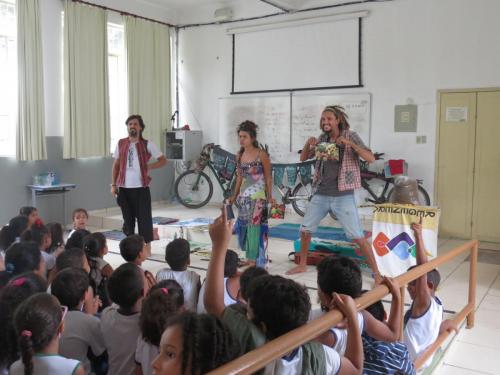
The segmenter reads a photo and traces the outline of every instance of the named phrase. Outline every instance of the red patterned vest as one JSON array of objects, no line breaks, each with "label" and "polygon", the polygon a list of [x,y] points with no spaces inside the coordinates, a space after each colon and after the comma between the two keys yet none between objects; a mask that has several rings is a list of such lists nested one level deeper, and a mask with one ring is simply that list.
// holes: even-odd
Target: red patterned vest
[{"label": "red patterned vest", "polygon": [[[136,144],[141,174],[141,178],[142,186],[145,187],[149,186],[151,178],[148,174],[147,164],[151,157],[151,155],[147,149],[147,140],[141,138]],[[119,186],[123,186],[125,183],[126,168],[127,169],[126,165],[128,158],[128,151],[131,144],[129,138],[124,138],[119,140],[118,146],[119,150],[119,155],[120,165],[118,177],[116,183]]]}]

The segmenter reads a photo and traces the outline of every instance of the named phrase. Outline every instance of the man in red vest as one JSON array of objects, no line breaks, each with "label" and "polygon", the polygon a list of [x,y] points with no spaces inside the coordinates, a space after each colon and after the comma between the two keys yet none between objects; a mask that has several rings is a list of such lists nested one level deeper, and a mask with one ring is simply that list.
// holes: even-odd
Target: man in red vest
[{"label": "man in red vest", "polygon": [[[132,115],[127,118],[126,123],[129,137],[120,139],[113,154],[114,160],[112,171],[111,193],[117,197],[117,202],[121,209],[124,221],[123,228],[124,234],[129,235],[134,234],[136,221],[137,220],[139,233],[144,239],[150,253],[150,243],[153,239],[153,232],[151,198],[149,186],[150,181],[149,170],[159,168],[165,165],[167,160],[161,151],[151,142],[142,137],[145,126],[141,115]],[[156,161],[150,163],[151,159]]]}]

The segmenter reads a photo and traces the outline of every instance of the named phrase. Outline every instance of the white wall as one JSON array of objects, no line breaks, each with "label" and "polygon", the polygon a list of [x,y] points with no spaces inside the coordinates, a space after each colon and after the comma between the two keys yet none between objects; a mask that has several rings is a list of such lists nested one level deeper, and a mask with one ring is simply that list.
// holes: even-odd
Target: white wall
[{"label": "white wall", "polygon": [[[402,158],[408,160],[410,175],[424,179],[425,188],[432,194],[434,186],[435,153],[436,147],[436,102],[438,89],[491,87],[500,86],[500,24],[497,18],[500,13],[500,2],[495,0],[418,0],[398,0],[391,2],[336,8],[342,12],[365,9],[371,12],[363,21],[363,76],[364,88],[347,90],[343,92],[371,92],[372,98],[371,145],[374,151],[385,152],[387,158]],[[204,142],[218,142],[218,127],[217,98],[228,96],[231,89],[231,38],[226,34],[227,24],[184,29],[180,31],[179,49],[180,73],[180,122],[204,131]],[[409,97],[418,105],[418,133],[394,133],[394,106],[407,103]],[[416,135],[427,135],[427,144],[416,145]],[[330,44],[334,49],[335,41],[334,37]]]}]

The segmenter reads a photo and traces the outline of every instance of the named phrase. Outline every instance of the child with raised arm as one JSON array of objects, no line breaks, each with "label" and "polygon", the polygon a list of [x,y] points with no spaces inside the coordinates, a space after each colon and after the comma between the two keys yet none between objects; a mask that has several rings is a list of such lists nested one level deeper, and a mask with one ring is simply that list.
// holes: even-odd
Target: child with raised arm
[{"label": "child with raised arm", "polygon": [[[346,257],[335,257],[331,256],[323,259],[317,267],[317,272],[318,294],[323,312],[329,311],[329,307],[331,303],[334,293],[345,294],[353,298],[361,296],[362,286],[361,270],[355,261]],[[379,321],[366,311],[362,311],[358,312],[358,316],[359,328],[362,333],[366,333],[372,337],[378,340],[389,342],[397,341],[399,337],[401,320],[399,309],[401,297],[399,288],[395,282],[389,278],[383,278],[383,282],[388,288],[392,296],[391,312],[387,323]],[[323,344],[332,348],[342,355],[345,351],[348,334],[346,329],[334,327],[317,338]]]},{"label": "child with raised arm", "polygon": [[[280,276],[264,275],[256,278],[251,284],[248,297],[248,314],[243,313],[240,309],[224,306],[223,276],[225,255],[232,232],[232,221],[228,221],[224,209],[223,215],[215,220],[209,229],[213,247],[206,280],[205,306],[208,312],[217,316],[225,323],[246,352],[264,344],[266,340],[272,340],[307,323],[311,306],[309,296],[305,288],[294,281]],[[284,356],[267,365],[263,372],[265,374],[342,374],[361,374],[363,361],[362,344],[353,300],[348,296],[335,295],[333,304],[347,316],[349,334],[346,345],[345,357],[341,356],[332,349],[315,341],[304,344]]]},{"label": "child with raised arm", "polygon": [[[412,300],[411,308],[406,313],[404,319],[404,341],[408,348],[410,354],[410,358],[414,361],[437,339],[443,319],[443,307],[441,302],[435,295],[435,291],[440,281],[440,273],[435,269],[408,284],[407,288]],[[414,233],[416,242],[416,260],[417,266],[427,263],[427,258],[424,241],[422,235],[422,218],[419,223],[413,223],[411,227]],[[430,357],[424,366],[428,366],[432,360]]]}]

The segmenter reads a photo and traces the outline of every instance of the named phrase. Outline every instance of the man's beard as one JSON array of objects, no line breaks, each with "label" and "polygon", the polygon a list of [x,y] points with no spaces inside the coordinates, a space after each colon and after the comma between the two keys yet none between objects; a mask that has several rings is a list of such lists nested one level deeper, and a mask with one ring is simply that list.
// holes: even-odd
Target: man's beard
[{"label": "man's beard", "polygon": [[129,131],[129,135],[133,137],[136,137],[138,135],[136,130],[134,129],[130,129]]}]

